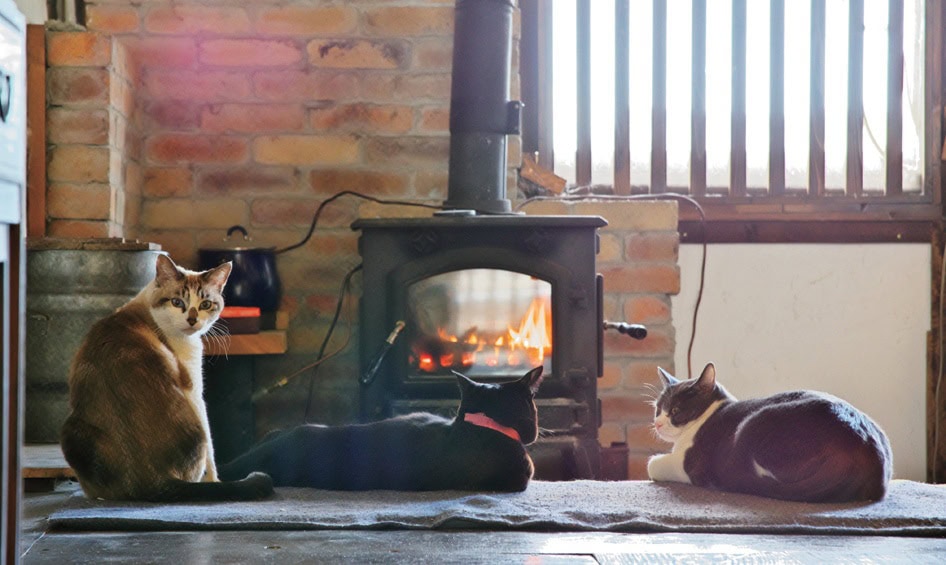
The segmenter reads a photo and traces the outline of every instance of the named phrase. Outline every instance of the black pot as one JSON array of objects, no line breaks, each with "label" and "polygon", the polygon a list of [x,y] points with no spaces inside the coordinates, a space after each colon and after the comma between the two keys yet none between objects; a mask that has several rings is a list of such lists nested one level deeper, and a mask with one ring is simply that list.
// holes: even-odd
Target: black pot
[{"label": "black pot", "polygon": [[[251,240],[246,229],[239,225],[234,225],[227,230],[226,244],[218,248],[199,248],[199,262],[201,270],[211,269],[230,260],[234,265],[224,290],[224,299],[227,306],[255,306],[260,308],[262,312],[275,312],[279,306],[281,295],[281,285],[276,268],[275,247],[253,247],[246,245]],[[230,245],[233,232],[242,232],[242,239]]]}]

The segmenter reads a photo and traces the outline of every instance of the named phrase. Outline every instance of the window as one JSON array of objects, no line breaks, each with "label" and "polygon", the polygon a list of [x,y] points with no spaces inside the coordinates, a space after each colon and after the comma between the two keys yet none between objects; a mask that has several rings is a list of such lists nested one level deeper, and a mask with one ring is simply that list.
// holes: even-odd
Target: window
[{"label": "window", "polygon": [[[683,193],[700,200],[719,240],[774,239],[913,239],[928,241],[930,225],[941,217],[939,168],[942,128],[931,109],[940,107],[942,6],[921,0],[810,0],[806,2],[727,0],[580,0],[570,1],[522,0],[522,95],[525,105],[523,150],[537,153],[539,163],[575,185],[609,185],[615,194]],[[696,217],[681,206],[683,223]]]}]

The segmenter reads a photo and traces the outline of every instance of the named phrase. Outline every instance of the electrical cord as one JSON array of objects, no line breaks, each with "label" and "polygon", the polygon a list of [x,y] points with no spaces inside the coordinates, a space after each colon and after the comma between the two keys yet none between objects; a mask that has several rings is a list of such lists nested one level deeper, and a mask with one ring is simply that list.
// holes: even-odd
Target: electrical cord
[{"label": "electrical cord", "polygon": [[694,306],[690,338],[687,351],[688,378],[693,378],[692,363],[692,352],[697,332],[697,321],[704,290],[707,254],[706,218],[704,210],[697,200],[689,196],[675,193],[663,193],[661,194],[624,195],[600,195],[592,194],[553,196],[539,196],[530,198],[521,202],[515,207],[517,211],[533,201],[570,201],[593,200],[625,201],[638,200],[676,200],[686,202],[694,207],[699,214],[702,229],[701,258],[699,281],[696,301]]},{"label": "electrical cord", "polygon": [[378,203],[388,205],[402,205],[428,208],[438,210],[444,209],[442,205],[437,205],[413,201],[383,199],[367,195],[355,191],[345,190],[337,193],[327,198],[320,203],[314,214],[307,233],[301,241],[283,248],[277,249],[274,253],[279,254],[296,249],[306,244],[314,233],[319,218],[324,208],[332,202],[344,196],[351,196]]}]

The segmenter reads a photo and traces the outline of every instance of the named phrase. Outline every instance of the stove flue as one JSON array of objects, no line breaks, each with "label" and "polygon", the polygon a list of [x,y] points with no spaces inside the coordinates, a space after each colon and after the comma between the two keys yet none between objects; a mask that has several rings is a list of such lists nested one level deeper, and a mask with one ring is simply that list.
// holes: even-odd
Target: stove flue
[{"label": "stove flue", "polygon": [[448,196],[443,206],[449,210],[469,210],[486,214],[506,214],[512,212],[506,189],[507,161],[507,135],[519,133],[521,102],[509,100],[513,14],[515,6],[511,0],[457,0],[455,8],[454,40],[450,116],[450,143]]}]

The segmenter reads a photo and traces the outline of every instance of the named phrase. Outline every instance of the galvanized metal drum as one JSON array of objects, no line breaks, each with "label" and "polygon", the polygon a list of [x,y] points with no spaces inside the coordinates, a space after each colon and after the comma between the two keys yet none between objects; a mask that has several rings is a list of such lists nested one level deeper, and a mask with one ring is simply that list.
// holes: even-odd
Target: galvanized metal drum
[{"label": "galvanized metal drum", "polygon": [[157,254],[163,253],[157,244],[130,242],[118,239],[71,240],[46,239],[28,243],[26,302],[27,309],[26,340],[25,441],[29,443],[53,443],[59,441],[60,428],[68,413],[68,375],[71,362],[87,332],[93,324],[127,302],[154,278]]}]

